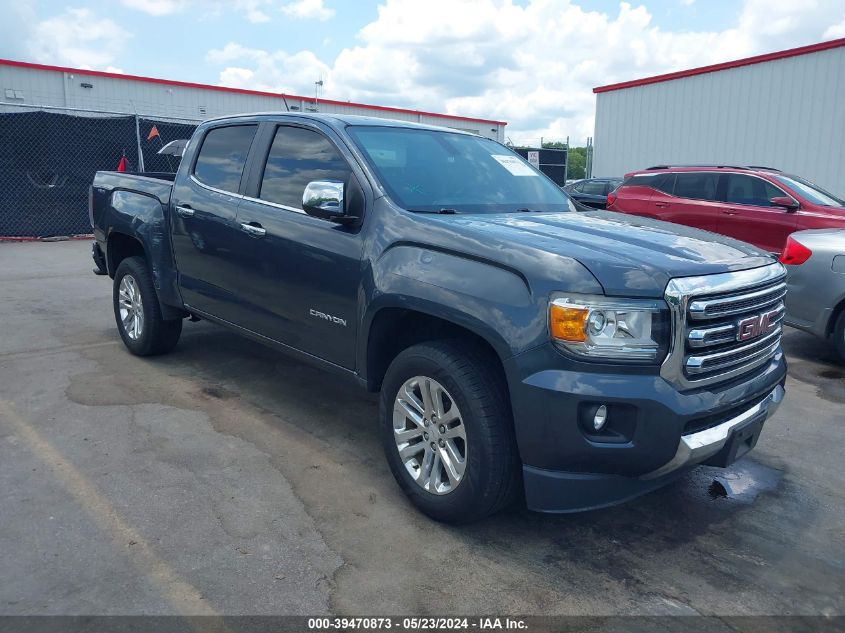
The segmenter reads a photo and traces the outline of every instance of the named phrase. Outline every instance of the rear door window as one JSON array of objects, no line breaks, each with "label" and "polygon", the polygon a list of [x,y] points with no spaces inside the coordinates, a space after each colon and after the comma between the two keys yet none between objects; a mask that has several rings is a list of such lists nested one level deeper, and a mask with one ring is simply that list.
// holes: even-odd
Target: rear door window
[{"label": "rear door window", "polygon": [[239,189],[241,178],[253,138],[257,129],[257,125],[240,125],[212,128],[204,137],[194,169],[194,175],[198,181],[208,186],[225,191],[237,193]]},{"label": "rear door window", "polygon": [[675,173],[666,173],[656,180],[654,184],[654,188],[662,192],[670,195],[674,195],[675,181]]},{"label": "rear door window", "polygon": [[602,195],[606,194],[606,183],[603,181],[589,181],[582,184],[581,193],[588,195]]},{"label": "rear door window", "polygon": [[678,197],[709,201],[715,201],[717,197],[717,189],[719,174],[711,172],[682,172],[675,175],[674,195]]}]

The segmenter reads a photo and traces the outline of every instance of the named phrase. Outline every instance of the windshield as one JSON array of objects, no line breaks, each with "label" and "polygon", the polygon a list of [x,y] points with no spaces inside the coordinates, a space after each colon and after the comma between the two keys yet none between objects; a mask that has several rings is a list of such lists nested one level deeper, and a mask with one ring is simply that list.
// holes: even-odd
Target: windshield
[{"label": "windshield", "polygon": [[813,203],[826,206],[845,206],[845,202],[808,181],[802,178],[795,176],[790,176],[777,174],[773,177],[784,185],[791,188]]},{"label": "windshield", "polygon": [[392,199],[405,209],[415,211],[472,213],[490,213],[524,211],[574,211],[575,207],[563,191],[508,148],[486,138],[442,131],[392,127],[349,126],[349,132]]}]

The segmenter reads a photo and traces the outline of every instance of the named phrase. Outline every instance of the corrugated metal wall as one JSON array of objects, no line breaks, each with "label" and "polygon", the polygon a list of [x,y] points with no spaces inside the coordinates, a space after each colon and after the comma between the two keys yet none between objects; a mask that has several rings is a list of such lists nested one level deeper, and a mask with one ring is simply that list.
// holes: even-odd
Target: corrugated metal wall
[{"label": "corrugated metal wall", "polygon": [[845,46],[823,51],[668,81],[597,94],[593,172],[594,176],[616,176],[651,165],[697,163],[771,166],[805,177],[841,196],[845,195]]},{"label": "corrugated metal wall", "polygon": [[[157,117],[199,120],[238,113],[264,111],[285,111],[285,104],[280,97],[213,90],[151,82],[40,69],[0,65],[0,101],[21,105],[48,106],[108,111]],[[500,141],[504,141],[504,126],[491,122],[459,119],[408,112],[396,112],[363,106],[320,102],[317,108],[320,112],[364,115],[397,120],[413,121],[471,131]],[[313,99],[288,99],[288,107],[302,111],[313,111],[315,107]]]}]

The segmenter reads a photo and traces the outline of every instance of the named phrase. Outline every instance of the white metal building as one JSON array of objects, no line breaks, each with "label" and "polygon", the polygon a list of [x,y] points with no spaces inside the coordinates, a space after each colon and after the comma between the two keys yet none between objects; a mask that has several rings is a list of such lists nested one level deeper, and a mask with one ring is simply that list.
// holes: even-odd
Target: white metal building
[{"label": "white metal building", "polygon": [[506,122],[397,108],[250,90],[105,72],[69,68],[0,59],[0,111],[11,111],[22,106],[48,107],[133,114],[154,118],[174,118],[198,121],[213,117],[246,112],[295,110],[364,115],[397,120],[412,121],[470,131],[503,142]]},{"label": "white metal building", "polygon": [[620,176],[629,171],[659,164],[709,164],[770,166],[804,177],[840,196],[845,195],[845,42],[844,38],[821,43],[700,68],[594,88],[597,97],[592,174],[596,176]]}]

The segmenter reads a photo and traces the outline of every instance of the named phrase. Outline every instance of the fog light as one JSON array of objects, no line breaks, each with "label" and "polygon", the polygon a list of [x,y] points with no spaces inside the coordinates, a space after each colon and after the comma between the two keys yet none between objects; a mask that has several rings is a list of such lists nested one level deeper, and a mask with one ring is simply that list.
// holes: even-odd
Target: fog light
[{"label": "fog light", "polygon": [[593,421],[593,426],[596,431],[601,431],[605,425],[607,421],[607,409],[606,405],[601,405],[597,410],[594,416]]}]

